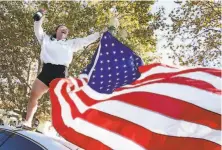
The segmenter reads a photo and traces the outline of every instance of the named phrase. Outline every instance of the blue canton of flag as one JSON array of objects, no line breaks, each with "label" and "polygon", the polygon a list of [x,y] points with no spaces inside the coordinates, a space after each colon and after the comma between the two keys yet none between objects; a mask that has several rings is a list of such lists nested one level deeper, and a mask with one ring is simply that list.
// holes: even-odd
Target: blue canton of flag
[{"label": "blue canton of flag", "polygon": [[143,63],[140,57],[135,54],[131,49],[124,45],[114,37],[108,32],[105,32],[102,37],[101,40],[99,48],[96,51],[94,55],[90,64],[83,70],[81,74],[87,74],[89,78],[89,80],[88,84],[91,88],[100,93],[104,93],[108,94],[112,93],[115,89],[125,85],[131,83],[140,77],[140,72],[138,71],[138,67],[142,65],[143,65]]}]

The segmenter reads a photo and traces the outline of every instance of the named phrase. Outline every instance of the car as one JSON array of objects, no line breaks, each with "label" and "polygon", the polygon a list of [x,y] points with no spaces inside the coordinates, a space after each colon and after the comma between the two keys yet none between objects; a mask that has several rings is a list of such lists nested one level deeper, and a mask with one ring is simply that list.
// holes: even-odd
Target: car
[{"label": "car", "polygon": [[40,133],[35,132],[17,128],[13,128],[8,126],[0,126],[0,150],[82,150],[82,149],[71,143],[63,139],[49,137]]}]

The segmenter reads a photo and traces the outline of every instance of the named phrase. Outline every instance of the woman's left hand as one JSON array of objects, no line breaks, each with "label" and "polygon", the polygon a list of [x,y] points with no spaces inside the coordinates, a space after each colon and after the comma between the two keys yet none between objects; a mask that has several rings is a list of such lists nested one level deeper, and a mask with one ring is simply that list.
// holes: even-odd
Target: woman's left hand
[{"label": "woman's left hand", "polygon": [[105,31],[106,33],[108,30],[108,28],[106,26],[104,29],[99,32],[101,36]]}]

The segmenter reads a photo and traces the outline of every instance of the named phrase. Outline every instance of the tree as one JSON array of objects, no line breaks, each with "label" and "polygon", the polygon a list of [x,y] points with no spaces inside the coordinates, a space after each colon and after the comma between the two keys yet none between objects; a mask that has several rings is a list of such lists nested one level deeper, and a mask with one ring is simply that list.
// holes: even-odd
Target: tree
[{"label": "tree", "polygon": [[221,60],[220,62],[221,54],[221,0],[217,1],[193,1],[177,2],[178,6],[171,12],[169,16],[172,20],[172,24],[168,24],[165,29],[169,31],[166,35],[167,40],[167,44],[165,48],[168,47],[173,51],[172,57],[179,60],[182,65],[195,65],[208,66],[212,61],[215,66],[221,66]]},{"label": "tree", "polygon": [[[1,83],[0,100],[5,109],[14,109],[19,110],[21,114],[25,113],[32,83],[35,78],[41,69],[41,62],[39,58],[40,47],[33,33],[33,21],[32,16],[39,8],[43,8],[47,9],[47,13],[43,27],[48,34],[53,33],[56,25],[63,23],[70,29],[70,38],[88,36],[91,32],[100,31],[107,26],[110,19],[115,16],[119,18],[120,25],[116,32],[117,32],[116,37],[131,48],[143,58],[147,64],[151,59],[146,53],[155,51],[156,40],[153,33],[156,15],[150,13],[150,8],[154,3],[154,1],[150,1],[146,2],[142,1],[133,1],[119,2],[115,1],[93,2],[77,1],[79,2],[69,1],[57,1],[33,2],[11,1],[2,1],[0,4],[0,23],[4,26],[0,26],[0,45],[1,49],[0,54],[1,55],[0,62],[1,67],[0,82]],[[89,62],[99,42],[97,42],[76,53],[73,57],[73,61],[70,66],[69,73],[72,76],[77,76],[80,72]],[[46,95],[40,99],[37,115],[45,119],[48,119],[50,111],[50,104],[48,95]],[[121,35],[123,29],[128,33],[128,37],[124,39]]]}]

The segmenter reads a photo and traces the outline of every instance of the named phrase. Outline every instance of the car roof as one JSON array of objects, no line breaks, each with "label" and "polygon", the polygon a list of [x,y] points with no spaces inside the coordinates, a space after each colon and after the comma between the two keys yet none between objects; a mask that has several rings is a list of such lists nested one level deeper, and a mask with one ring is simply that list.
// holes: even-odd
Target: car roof
[{"label": "car roof", "polygon": [[49,150],[76,150],[79,148],[73,144],[72,144],[69,142],[64,140],[56,139],[53,138],[42,134],[40,133],[35,132],[22,129],[15,128],[4,126],[0,126],[0,130],[1,129],[13,132],[18,134],[26,138],[28,138],[35,141],[36,142],[40,144],[44,147]]}]

